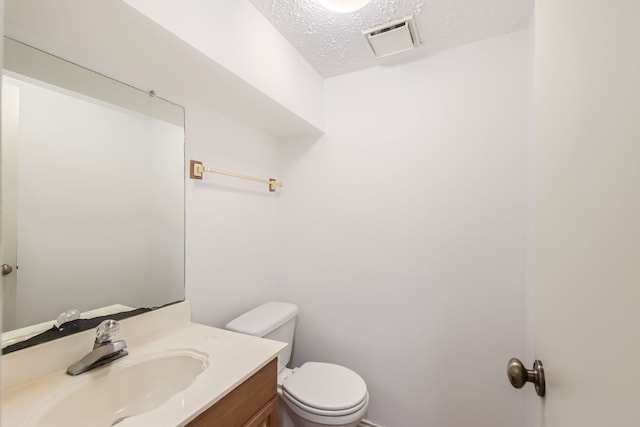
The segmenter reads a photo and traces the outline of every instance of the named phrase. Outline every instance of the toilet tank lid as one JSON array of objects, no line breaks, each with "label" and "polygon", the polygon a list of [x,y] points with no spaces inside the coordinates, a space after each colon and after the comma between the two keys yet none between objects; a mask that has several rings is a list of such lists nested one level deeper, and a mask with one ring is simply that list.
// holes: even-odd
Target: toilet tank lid
[{"label": "toilet tank lid", "polygon": [[273,331],[295,317],[298,312],[298,307],[294,304],[279,302],[268,302],[251,310],[229,322],[225,327],[226,329],[246,334],[262,337]]}]

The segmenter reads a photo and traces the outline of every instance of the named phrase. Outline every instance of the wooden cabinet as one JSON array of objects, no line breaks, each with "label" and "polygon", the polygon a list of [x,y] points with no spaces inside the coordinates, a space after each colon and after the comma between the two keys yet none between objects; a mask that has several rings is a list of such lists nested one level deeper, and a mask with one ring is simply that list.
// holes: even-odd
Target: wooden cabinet
[{"label": "wooden cabinet", "polygon": [[277,395],[269,402],[252,418],[245,424],[244,423],[243,427],[277,427],[277,418],[278,406]]},{"label": "wooden cabinet", "polygon": [[277,393],[277,359],[275,359],[233,390],[227,395],[188,424],[187,427],[277,427],[277,410],[278,406]]}]

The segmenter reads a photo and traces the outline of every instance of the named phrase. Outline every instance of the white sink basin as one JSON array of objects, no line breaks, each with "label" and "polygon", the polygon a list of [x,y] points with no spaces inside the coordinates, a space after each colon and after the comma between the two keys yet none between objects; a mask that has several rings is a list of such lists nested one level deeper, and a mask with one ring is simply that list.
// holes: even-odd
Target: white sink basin
[{"label": "white sink basin", "polygon": [[78,384],[70,385],[62,395],[51,397],[33,416],[28,424],[40,427],[72,425],[87,427],[107,427],[118,424],[122,420],[151,410],[164,403],[174,395],[188,388],[208,366],[208,355],[190,348],[170,351],[127,365],[124,357],[121,364],[115,363],[78,376]]}]

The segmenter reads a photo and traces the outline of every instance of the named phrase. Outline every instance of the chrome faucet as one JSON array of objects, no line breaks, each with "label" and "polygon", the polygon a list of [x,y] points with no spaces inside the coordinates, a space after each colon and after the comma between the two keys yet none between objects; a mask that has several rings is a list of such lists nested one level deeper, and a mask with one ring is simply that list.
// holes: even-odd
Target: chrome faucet
[{"label": "chrome faucet", "polygon": [[67,374],[72,375],[77,375],[106,364],[125,356],[129,353],[125,350],[127,346],[125,340],[112,341],[112,338],[118,333],[120,326],[116,320],[109,319],[101,322],[96,331],[96,338],[94,344],[93,350],[87,354],[80,360],[68,367]]}]

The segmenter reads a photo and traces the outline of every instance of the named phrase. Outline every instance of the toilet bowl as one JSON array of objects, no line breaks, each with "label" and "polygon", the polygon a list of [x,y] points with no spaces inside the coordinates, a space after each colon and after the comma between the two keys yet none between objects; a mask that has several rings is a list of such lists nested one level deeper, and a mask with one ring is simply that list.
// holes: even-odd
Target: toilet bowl
[{"label": "toilet bowl", "polygon": [[334,426],[353,427],[357,426],[363,417],[368,405],[368,394],[365,382],[360,376],[353,371],[342,366],[328,363],[308,362],[293,370],[286,369],[278,377],[278,393],[282,409],[281,413],[282,427],[301,427]]},{"label": "toilet bowl", "polygon": [[295,320],[298,310],[296,305],[280,302],[270,302],[256,308],[231,321],[226,325],[226,329],[238,332],[286,342],[290,344],[278,356],[279,427],[319,427],[324,426],[347,427],[355,427],[359,424],[367,409],[369,398],[365,381],[355,372],[343,366],[329,363],[315,362],[307,362],[298,368],[289,369],[285,366],[290,360],[295,328]]}]

